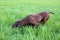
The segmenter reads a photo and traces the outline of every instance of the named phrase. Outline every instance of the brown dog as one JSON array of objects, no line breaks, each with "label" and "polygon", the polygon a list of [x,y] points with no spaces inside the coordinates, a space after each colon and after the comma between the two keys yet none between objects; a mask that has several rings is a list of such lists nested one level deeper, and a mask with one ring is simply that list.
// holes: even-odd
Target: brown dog
[{"label": "brown dog", "polygon": [[[50,13],[51,13],[53,12],[43,12],[33,15],[29,15],[22,20],[20,20],[16,22],[14,22],[16,23],[11,26],[14,27],[20,27],[26,25],[30,25],[34,26],[38,25],[39,21],[40,22],[43,24],[47,23],[46,22],[49,18]],[[53,13],[53,14],[54,14],[55,13]]]}]

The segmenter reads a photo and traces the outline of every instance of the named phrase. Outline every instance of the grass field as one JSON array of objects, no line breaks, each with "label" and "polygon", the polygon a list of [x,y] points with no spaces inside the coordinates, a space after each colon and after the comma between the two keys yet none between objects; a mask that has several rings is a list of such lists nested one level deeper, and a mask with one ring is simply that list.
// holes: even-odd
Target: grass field
[{"label": "grass field", "polygon": [[[60,40],[60,0],[0,0],[0,40]],[[34,28],[30,27],[32,26],[27,27],[29,26],[26,26],[22,28],[13,28],[11,27],[12,25],[15,21],[23,19],[24,17],[30,14],[32,14],[37,13],[42,11],[50,11],[56,13],[54,15],[52,14],[50,15],[50,19],[48,20],[44,26],[43,27],[40,23],[38,26],[37,28],[37,26]]]}]

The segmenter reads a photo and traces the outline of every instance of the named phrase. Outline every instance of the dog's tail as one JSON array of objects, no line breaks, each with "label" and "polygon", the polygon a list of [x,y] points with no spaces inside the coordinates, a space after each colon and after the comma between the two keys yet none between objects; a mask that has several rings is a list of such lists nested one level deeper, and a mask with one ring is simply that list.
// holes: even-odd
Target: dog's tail
[{"label": "dog's tail", "polygon": [[54,14],[56,13],[50,12],[48,13]]}]

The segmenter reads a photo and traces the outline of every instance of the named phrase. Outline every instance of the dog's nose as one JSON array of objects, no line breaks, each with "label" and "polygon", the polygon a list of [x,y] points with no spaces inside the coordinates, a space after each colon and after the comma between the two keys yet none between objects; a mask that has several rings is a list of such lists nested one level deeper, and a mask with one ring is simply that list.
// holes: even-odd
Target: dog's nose
[{"label": "dog's nose", "polygon": [[11,26],[14,28],[18,27],[18,25],[14,24]]}]

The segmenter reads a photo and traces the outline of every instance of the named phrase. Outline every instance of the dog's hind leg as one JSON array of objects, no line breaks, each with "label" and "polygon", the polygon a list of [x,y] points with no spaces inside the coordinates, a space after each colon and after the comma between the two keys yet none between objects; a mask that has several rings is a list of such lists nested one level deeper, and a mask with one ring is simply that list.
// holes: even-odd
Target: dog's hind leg
[{"label": "dog's hind leg", "polygon": [[42,24],[45,24],[46,22],[49,18],[50,17],[44,17],[42,21]]}]

